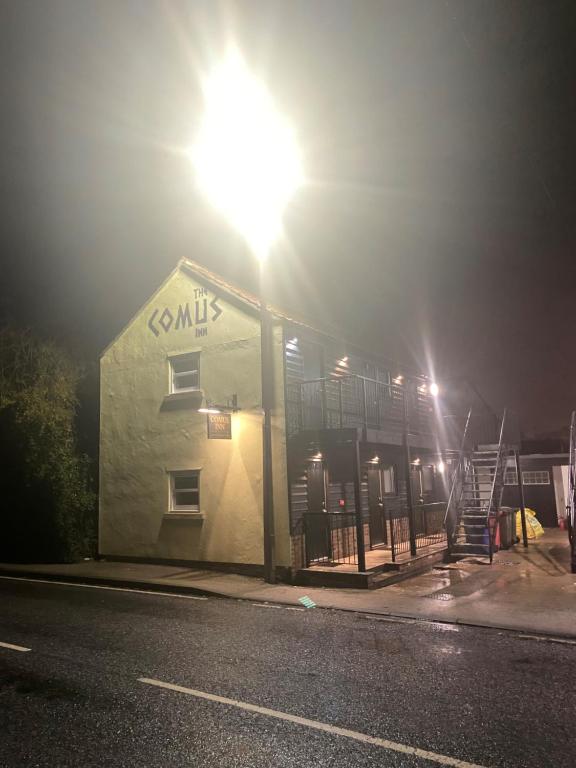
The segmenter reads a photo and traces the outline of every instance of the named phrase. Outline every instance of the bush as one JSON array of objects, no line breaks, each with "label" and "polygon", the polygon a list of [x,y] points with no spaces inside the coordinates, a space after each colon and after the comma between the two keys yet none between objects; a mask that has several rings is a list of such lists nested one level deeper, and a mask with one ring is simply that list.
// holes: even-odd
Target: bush
[{"label": "bush", "polygon": [[51,342],[43,342],[28,333],[12,329],[0,330],[0,521],[2,533],[0,537],[0,561],[69,561],[94,552],[96,543],[96,512],[95,495],[91,488],[89,460],[77,452],[74,423],[77,404],[76,393],[81,374],[79,368],[64,351]]}]

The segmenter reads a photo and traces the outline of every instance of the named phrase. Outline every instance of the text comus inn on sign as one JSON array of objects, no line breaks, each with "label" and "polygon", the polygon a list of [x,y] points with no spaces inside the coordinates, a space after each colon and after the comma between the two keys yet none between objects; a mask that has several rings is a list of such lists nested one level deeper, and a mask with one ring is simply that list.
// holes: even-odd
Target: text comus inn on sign
[{"label": "text comus inn on sign", "polygon": [[194,301],[179,304],[177,310],[173,311],[169,308],[155,309],[149,317],[147,325],[154,336],[159,337],[161,330],[165,333],[175,330],[196,326],[195,333],[196,337],[206,336],[208,332],[207,323],[216,321],[224,311],[219,307],[217,296],[209,301],[207,289],[201,288],[194,291]]}]

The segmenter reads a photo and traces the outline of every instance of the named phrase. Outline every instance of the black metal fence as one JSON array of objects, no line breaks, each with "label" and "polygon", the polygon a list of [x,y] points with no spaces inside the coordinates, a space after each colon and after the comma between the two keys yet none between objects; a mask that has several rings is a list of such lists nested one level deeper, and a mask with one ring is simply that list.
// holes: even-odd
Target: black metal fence
[{"label": "black metal fence", "polygon": [[357,564],[356,517],[354,513],[338,512],[304,513],[304,526],[306,565],[319,564]]},{"label": "black metal fence", "polygon": [[[304,542],[306,566],[321,565],[358,564],[357,543],[356,514],[347,512],[341,513],[318,512],[304,514]],[[382,563],[388,559],[395,563],[400,556],[410,554],[410,521],[406,503],[401,498],[391,500],[380,511],[382,519],[378,521],[364,517],[363,522],[366,548],[382,551]],[[414,506],[414,534],[416,550],[422,550],[427,547],[446,542],[446,531],[444,525],[446,502],[427,503]],[[381,540],[374,543],[370,528],[376,521]]]},{"label": "black metal fence", "polygon": [[[427,504],[419,504],[414,506],[414,537],[417,551],[433,545],[442,543],[446,541],[446,531],[444,525],[444,520],[446,509],[446,502],[435,502]],[[400,502],[392,508],[387,510],[391,556],[392,562],[396,562],[398,555],[410,553],[410,523],[408,511],[405,504]]]}]

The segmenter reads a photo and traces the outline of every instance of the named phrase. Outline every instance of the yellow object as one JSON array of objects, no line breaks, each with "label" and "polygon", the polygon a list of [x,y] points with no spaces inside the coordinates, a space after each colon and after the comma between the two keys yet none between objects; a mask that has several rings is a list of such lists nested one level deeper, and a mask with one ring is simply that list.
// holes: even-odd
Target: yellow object
[{"label": "yellow object", "polygon": [[[527,539],[535,539],[544,534],[544,530],[537,518],[535,511],[530,508],[525,508],[526,518]],[[517,509],[516,516],[516,534],[520,539],[522,536],[522,526],[521,511]]]}]

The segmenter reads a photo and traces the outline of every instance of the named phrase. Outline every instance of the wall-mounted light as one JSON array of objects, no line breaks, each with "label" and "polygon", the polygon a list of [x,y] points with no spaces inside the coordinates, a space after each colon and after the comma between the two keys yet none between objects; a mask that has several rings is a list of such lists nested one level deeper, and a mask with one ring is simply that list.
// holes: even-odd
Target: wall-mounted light
[{"label": "wall-mounted light", "polygon": [[401,375],[396,375],[398,376],[394,377],[393,382],[395,385],[401,385],[403,382],[403,376]]},{"label": "wall-mounted light", "polygon": [[206,414],[235,413],[241,410],[238,406],[237,394],[232,394],[227,400],[226,404],[220,403],[216,403],[207,398],[202,398],[204,405],[197,409],[198,413]]},{"label": "wall-mounted light", "polygon": [[375,463],[373,464],[379,463],[380,459],[381,458],[377,455],[375,455],[371,460],[370,458],[370,463]]},{"label": "wall-mounted light", "polygon": [[323,456],[321,452],[317,452],[314,456],[311,457],[311,461],[321,461],[323,457]]},{"label": "wall-mounted light", "polygon": [[416,466],[419,466],[421,462],[421,459],[419,458],[417,458],[413,460],[412,464]]}]

